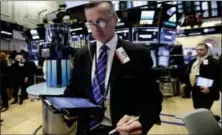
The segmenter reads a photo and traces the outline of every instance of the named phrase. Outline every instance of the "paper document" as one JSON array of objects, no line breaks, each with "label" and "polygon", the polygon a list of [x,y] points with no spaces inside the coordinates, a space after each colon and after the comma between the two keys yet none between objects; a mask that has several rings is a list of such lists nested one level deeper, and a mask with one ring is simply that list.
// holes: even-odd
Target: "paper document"
[{"label": "paper document", "polygon": [[212,87],[214,80],[202,77],[197,77],[196,84],[197,86],[204,87],[208,87],[206,88]]}]

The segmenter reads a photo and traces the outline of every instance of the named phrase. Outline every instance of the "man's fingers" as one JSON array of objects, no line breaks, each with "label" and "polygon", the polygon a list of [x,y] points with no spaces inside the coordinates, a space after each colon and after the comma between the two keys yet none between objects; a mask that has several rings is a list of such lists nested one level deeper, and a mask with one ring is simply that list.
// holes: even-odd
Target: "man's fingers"
[{"label": "man's fingers", "polygon": [[128,121],[129,121],[130,117],[131,116],[125,115],[122,117],[122,120],[121,118],[117,124],[117,126],[121,126],[122,125]]},{"label": "man's fingers", "polygon": [[121,133],[129,133],[134,132],[140,130],[141,130],[142,127],[141,124],[137,121],[133,122],[132,124],[120,126],[116,128],[117,131]]}]

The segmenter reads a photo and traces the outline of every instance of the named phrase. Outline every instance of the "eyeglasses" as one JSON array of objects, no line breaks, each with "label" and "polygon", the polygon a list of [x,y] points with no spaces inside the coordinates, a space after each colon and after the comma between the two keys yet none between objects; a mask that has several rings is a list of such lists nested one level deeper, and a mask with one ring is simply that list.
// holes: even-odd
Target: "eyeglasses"
[{"label": "eyeglasses", "polygon": [[104,20],[100,20],[95,23],[91,22],[86,22],[85,24],[87,28],[89,28],[93,26],[93,25],[98,27],[101,28],[105,28],[107,24],[108,23]]}]

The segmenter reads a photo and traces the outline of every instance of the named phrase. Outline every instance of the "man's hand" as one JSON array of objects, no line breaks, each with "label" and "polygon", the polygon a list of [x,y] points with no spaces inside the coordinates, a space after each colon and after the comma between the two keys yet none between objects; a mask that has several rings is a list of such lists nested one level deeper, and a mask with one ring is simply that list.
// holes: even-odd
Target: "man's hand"
[{"label": "man's hand", "polygon": [[199,87],[201,88],[201,92],[205,93],[206,94],[210,93],[210,92],[209,88],[203,87]]},{"label": "man's hand", "polygon": [[133,119],[135,119],[135,117],[134,116],[124,115],[124,116],[117,124],[116,130],[122,135],[142,135],[142,126],[140,122],[139,121],[135,121],[131,123],[126,123]]}]

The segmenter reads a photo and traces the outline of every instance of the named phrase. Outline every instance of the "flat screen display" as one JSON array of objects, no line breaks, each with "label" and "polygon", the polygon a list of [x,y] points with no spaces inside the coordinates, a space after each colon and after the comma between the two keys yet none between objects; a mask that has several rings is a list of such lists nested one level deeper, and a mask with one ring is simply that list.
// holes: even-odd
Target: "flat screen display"
[{"label": "flat screen display", "polygon": [[176,7],[171,7],[171,8],[167,10],[167,14],[170,16],[172,16],[176,11]]},{"label": "flat screen display", "polygon": [[218,8],[217,3],[217,1],[211,1],[211,9],[215,9]]},{"label": "flat screen display", "polygon": [[149,28],[145,27],[136,27],[132,28],[132,41],[136,43],[154,42],[158,42],[158,32],[159,34],[158,30],[159,31],[157,27],[153,27]]},{"label": "flat screen display", "polygon": [[30,30],[30,34],[31,34],[33,40],[38,39],[40,39],[39,35],[36,29],[32,29],[34,30]]},{"label": "flat screen display", "polygon": [[86,45],[85,38],[86,37],[82,34],[78,35],[75,35],[71,37],[71,46],[75,48],[80,48]]},{"label": "flat screen display", "polygon": [[141,11],[141,15],[140,22],[141,25],[152,24],[153,24],[154,15],[155,11]]},{"label": "flat screen display", "polygon": [[121,38],[121,39],[130,41],[130,37],[129,28],[123,28],[121,29],[116,29],[116,32],[119,38]]},{"label": "flat screen display", "polygon": [[169,47],[167,46],[163,47],[159,47],[158,50],[158,65],[160,66],[164,66],[165,67],[169,66],[169,58],[170,54]]},{"label": "flat screen display", "polygon": [[202,7],[202,10],[208,10],[208,2],[202,2],[202,6],[201,4]]},{"label": "flat screen display", "polygon": [[174,43],[176,39],[176,30],[175,30],[164,28],[161,29],[160,42],[163,43]]}]

